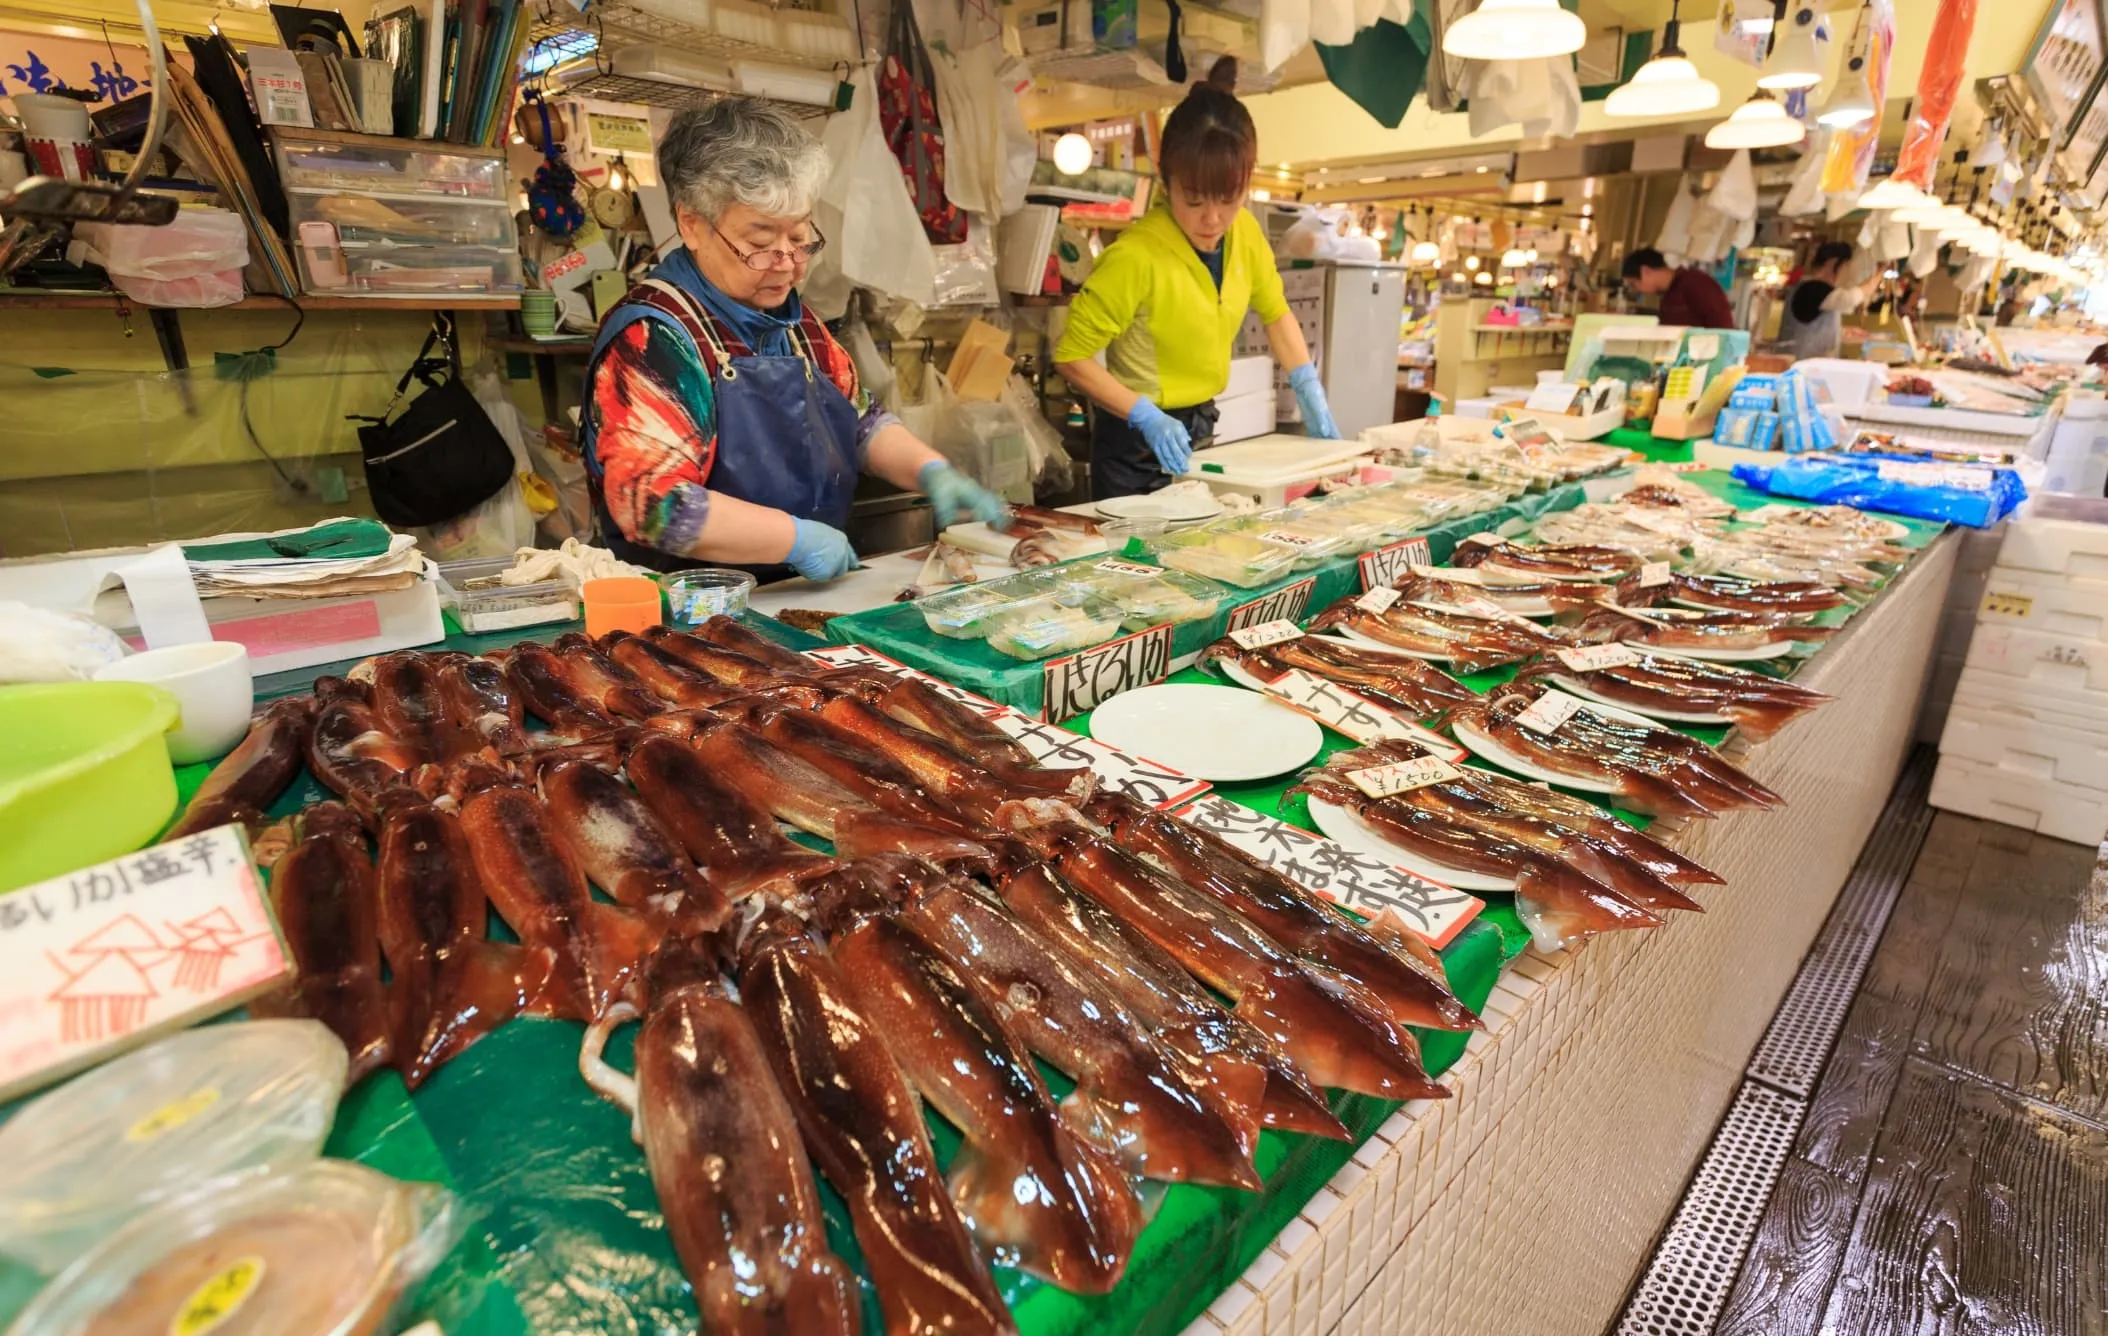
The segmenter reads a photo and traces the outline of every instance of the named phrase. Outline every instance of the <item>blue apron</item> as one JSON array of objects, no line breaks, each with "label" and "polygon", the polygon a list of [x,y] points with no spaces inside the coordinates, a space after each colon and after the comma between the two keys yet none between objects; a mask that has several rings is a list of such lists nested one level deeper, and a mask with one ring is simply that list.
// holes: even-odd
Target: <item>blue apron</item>
[{"label": "blue apron", "polygon": [[[858,479],[856,447],[859,417],[853,404],[818,367],[801,327],[790,330],[792,354],[772,356],[729,352],[732,335],[705,308],[701,294],[705,280],[685,248],[666,259],[602,321],[588,366],[585,406],[581,414],[581,444],[600,541],[621,559],[663,572],[713,564],[632,542],[614,522],[603,497],[590,389],[602,355],[617,334],[640,320],[654,320],[682,333],[697,350],[700,363],[714,378],[717,450],[706,485],[713,491],[839,528],[845,528]],[[744,565],[762,584],[794,574],[787,565]]]}]

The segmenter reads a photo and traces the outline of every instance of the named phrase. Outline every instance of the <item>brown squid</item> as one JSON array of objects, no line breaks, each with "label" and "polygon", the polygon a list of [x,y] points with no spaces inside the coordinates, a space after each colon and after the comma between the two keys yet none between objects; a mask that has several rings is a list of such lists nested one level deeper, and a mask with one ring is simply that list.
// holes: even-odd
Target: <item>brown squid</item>
[{"label": "brown squid", "polygon": [[288,789],[300,771],[313,727],[317,701],[312,695],[281,697],[257,711],[243,740],[213,767],[175,824],[161,839],[167,841],[239,820],[253,831],[261,828],[267,809]]},{"label": "brown squid", "polygon": [[299,971],[289,997],[262,1004],[262,1011],[290,1010],[323,1022],[346,1045],[351,1063],[347,1086],[388,1062],[391,1050],[378,935],[376,876],[359,819],[342,803],[324,802],[308,806],[299,821],[300,839],[274,867],[270,888],[278,923]]}]

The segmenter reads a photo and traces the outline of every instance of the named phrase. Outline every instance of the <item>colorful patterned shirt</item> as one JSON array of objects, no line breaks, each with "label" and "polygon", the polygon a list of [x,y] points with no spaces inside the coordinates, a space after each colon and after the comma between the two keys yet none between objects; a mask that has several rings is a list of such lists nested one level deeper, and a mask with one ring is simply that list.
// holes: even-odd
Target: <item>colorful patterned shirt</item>
[{"label": "colorful patterned shirt", "polygon": [[[712,494],[707,486],[716,459],[715,380],[704,354],[685,333],[660,320],[647,318],[630,324],[605,348],[591,382],[587,410],[594,415],[594,452],[601,469],[603,498],[614,521],[630,540],[666,553],[688,554],[698,541]],[[849,355],[817,319],[808,314],[800,324],[820,370],[847,397],[859,415],[855,457],[861,469],[875,433],[899,419],[877,407],[862,389]],[[729,352],[741,356],[749,350],[720,330]]]}]

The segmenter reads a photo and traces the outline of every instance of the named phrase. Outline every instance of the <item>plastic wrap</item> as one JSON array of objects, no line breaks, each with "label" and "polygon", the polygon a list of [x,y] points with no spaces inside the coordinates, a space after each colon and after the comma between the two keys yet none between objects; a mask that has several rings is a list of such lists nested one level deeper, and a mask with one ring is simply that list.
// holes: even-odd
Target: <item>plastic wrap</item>
[{"label": "plastic wrap", "polygon": [[[1865,186],[1879,144],[1883,117],[1876,115],[1854,128],[1837,130],[1830,136],[1821,187],[1828,195],[1854,198]],[[1875,108],[1885,107],[1895,39],[1895,18],[1891,0],[1869,0],[1857,19],[1863,30],[1855,33],[1846,51],[1866,50],[1865,72]]]},{"label": "plastic wrap", "polygon": [[1933,189],[1940,153],[1963,77],[1977,10],[1977,0],[1941,0],[1924,55],[1902,145],[1891,180],[1913,184],[1928,191]]},{"label": "plastic wrap", "polygon": [[1810,456],[1772,465],[1741,464],[1732,469],[1736,480],[1774,495],[1983,528],[1999,522],[2027,498],[2026,486],[2014,470],[1977,465],[1948,465],[1865,456],[1850,457]]}]

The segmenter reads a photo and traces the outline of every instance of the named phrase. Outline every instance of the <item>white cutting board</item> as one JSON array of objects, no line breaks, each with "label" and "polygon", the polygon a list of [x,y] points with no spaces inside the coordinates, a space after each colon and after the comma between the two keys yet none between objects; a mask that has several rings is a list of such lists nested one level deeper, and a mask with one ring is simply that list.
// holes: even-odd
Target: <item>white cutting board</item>
[{"label": "white cutting board", "polygon": [[1328,440],[1297,435],[1273,434],[1195,452],[1185,477],[1262,489],[1320,475],[1368,454],[1367,447],[1358,441]]}]

